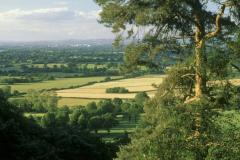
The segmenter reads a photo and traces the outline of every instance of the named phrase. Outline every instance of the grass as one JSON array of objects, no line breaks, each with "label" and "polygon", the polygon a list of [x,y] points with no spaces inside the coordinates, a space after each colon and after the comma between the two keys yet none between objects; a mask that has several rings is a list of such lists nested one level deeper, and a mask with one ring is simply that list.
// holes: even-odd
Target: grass
[{"label": "grass", "polygon": [[[62,78],[54,80],[49,81],[45,81],[36,83],[25,83],[10,85],[12,89],[13,90],[17,90],[21,92],[27,92],[27,91],[32,89],[37,90],[50,89],[59,88],[67,88],[73,86],[83,85],[88,83],[91,82],[97,81],[98,82],[103,80],[107,77],[84,77],[82,78]],[[0,87],[2,86],[4,85],[0,85]]]},{"label": "grass", "polygon": [[72,106],[76,106],[80,105],[85,106],[89,103],[94,101],[95,102],[97,103],[99,100],[95,99],[90,99],[74,98],[60,98],[59,102],[58,103],[58,107],[61,107],[66,105],[70,107]]},{"label": "grass", "polygon": [[25,113],[24,115],[25,117],[29,117],[32,116],[36,118],[40,118],[44,116],[46,114],[44,113]]},{"label": "grass", "polygon": [[120,138],[120,137],[124,136],[125,133],[131,134],[136,128],[139,123],[139,117],[136,123],[134,122],[128,122],[128,119],[125,117],[121,115],[120,115],[118,116],[117,117],[118,122],[119,120],[119,124],[111,129],[109,134],[106,130],[101,130],[97,133],[106,141],[112,141],[116,138]]}]

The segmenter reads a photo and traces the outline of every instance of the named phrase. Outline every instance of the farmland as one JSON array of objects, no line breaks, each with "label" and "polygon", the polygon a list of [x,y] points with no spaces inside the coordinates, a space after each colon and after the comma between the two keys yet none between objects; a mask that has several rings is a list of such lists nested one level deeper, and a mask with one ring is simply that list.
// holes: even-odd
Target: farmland
[{"label": "farmland", "polygon": [[[57,91],[57,95],[60,97],[75,98],[81,98],[102,99],[109,99],[118,98],[127,99],[131,99],[135,97],[136,93],[145,91],[146,92],[147,92],[150,97],[153,97],[155,93],[156,89],[156,88],[153,87],[153,84],[160,84],[165,76],[161,75],[151,75],[147,76],[144,76],[140,77],[121,80],[117,80],[115,81],[98,83],[91,85],[78,88],[74,89],[69,89]],[[106,93],[106,89],[112,87],[124,87],[128,89],[130,93],[118,94],[110,94]]]},{"label": "farmland", "polygon": [[65,106],[76,106],[81,105],[85,106],[89,103],[95,101],[93,102],[97,102],[100,100],[96,99],[91,99],[75,98],[60,98],[58,102],[58,106],[60,107]]},{"label": "farmland", "polygon": [[[61,78],[54,80],[45,81],[37,83],[25,83],[10,85],[12,89],[13,90],[17,90],[21,92],[27,92],[27,91],[32,89],[37,90],[42,90],[47,89],[47,90],[51,89],[64,88],[68,88],[72,86],[78,86],[86,84],[92,82],[98,82],[103,80],[107,77],[102,76],[100,77],[95,77],[71,78]],[[1,84],[0,87],[5,85]],[[119,77],[114,77],[117,78]]]}]

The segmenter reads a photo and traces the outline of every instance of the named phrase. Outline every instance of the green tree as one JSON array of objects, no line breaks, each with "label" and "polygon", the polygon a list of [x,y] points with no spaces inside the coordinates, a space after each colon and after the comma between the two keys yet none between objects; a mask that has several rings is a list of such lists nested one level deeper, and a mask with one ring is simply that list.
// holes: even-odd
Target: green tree
[{"label": "green tree", "polygon": [[112,101],[112,102],[114,106],[114,114],[117,114],[121,112],[121,106],[123,102],[123,100],[119,98],[114,98]]},{"label": "green tree", "polygon": [[130,122],[131,120],[131,116],[130,112],[131,104],[127,102],[125,102],[121,105],[121,109],[124,114],[124,115],[128,117],[128,121]]},{"label": "green tree", "polygon": [[2,90],[3,94],[8,98],[12,95],[11,90],[11,86],[3,86],[5,87],[1,87],[0,90]]},{"label": "green tree", "polygon": [[41,126],[45,128],[52,127],[56,127],[56,121],[57,123],[56,118],[56,117],[54,113],[50,112],[46,113],[41,119]]},{"label": "green tree", "polygon": [[[229,0],[225,1],[217,0],[209,0],[205,1],[197,0],[193,1],[189,0],[165,0],[139,1],[131,0],[127,1],[111,0],[95,0],[102,8],[101,17],[100,22],[106,26],[111,27],[113,32],[119,34],[116,39],[116,42],[121,41],[127,33],[127,38],[131,38],[135,39],[139,37],[138,43],[134,42],[129,45],[126,50],[125,60],[129,62],[128,69],[137,66],[134,64],[152,64],[152,61],[156,55],[169,51],[179,52],[183,45],[195,45],[194,47],[195,93],[195,97],[190,100],[198,99],[207,93],[206,86],[207,80],[205,66],[207,62],[207,57],[204,52],[205,44],[212,38],[229,35],[229,33],[234,28],[236,28],[239,18],[240,9],[239,0]],[[210,6],[219,7],[219,11],[209,10],[208,7]],[[141,34],[141,30],[145,30],[145,33]],[[227,14],[230,12],[234,14]],[[142,37],[140,41],[140,35]]]},{"label": "green tree", "polygon": [[133,117],[134,117],[135,124],[137,121],[137,119],[141,112],[142,114],[143,112],[143,106],[136,103],[131,103],[130,108],[128,110],[128,114],[132,116]]},{"label": "green tree", "polygon": [[60,126],[67,126],[70,120],[69,115],[69,113],[68,112],[59,110],[58,112],[57,110],[56,117],[57,125]]},{"label": "green tree", "polygon": [[103,121],[102,117],[98,116],[94,116],[90,118],[89,121],[89,127],[90,129],[95,131],[96,134],[100,128],[101,129],[103,126]]},{"label": "green tree", "polygon": [[81,114],[78,119],[78,125],[80,125],[80,128],[83,129],[87,129],[88,125],[88,118],[85,114]]},{"label": "green tree", "polygon": [[57,107],[58,102],[58,98],[54,92],[40,92],[35,90],[31,90],[27,92],[26,99],[32,106],[33,110],[34,110],[38,112],[55,111]]},{"label": "green tree", "polygon": [[113,105],[111,100],[102,100],[104,101],[100,101],[98,104],[98,111],[100,114],[113,113],[114,109],[114,105]]},{"label": "green tree", "polygon": [[232,55],[231,53],[231,59],[230,63],[233,68],[235,68],[239,73],[240,71],[240,64],[239,66],[240,60],[239,62],[240,56],[240,49],[239,45],[240,41],[240,29],[236,31],[236,35],[237,37],[236,39],[229,42],[228,47],[231,49],[232,53],[231,51]]},{"label": "green tree", "polygon": [[6,160],[19,160],[42,159],[51,159],[55,160],[59,159],[66,160],[80,160],[84,159],[93,160],[102,160],[100,159],[108,160],[112,159],[114,155],[112,145],[103,143],[100,139],[94,136],[88,132],[79,130],[79,128],[75,126],[57,126],[53,128],[51,127],[55,126],[55,119],[53,113],[47,113],[42,120],[44,128],[39,126],[34,119],[25,117],[19,109],[8,102],[6,98],[0,90],[0,141],[1,159]]},{"label": "green tree", "polygon": [[70,115],[70,123],[73,125],[77,125],[78,123],[79,118],[82,113],[83,112],[79,109],[74,109],[73,113]]},{"label": "green tree", "polygon": [[138,105],[142,105],[143,106],[146,101],[150,99],[146,92],[140,92],[138,93],[137,93],[134,100],[135,100],[135,101]]},{"label": "green tree", "polygon": [[117,121],[113,115],[114,114],[109,113],[102,115],[103,122],[102,127],[102,128],[107,130],[108,132],[109,133],[110,133],[110,129],[115,126],[118,122]]},{"label": "green tree", "polygon": [[131,143],[126,146],[121,148],[121,150],[118,154],[118,159],[147,159],[151,160],[160,159],[164,159],[168,160],[174,159],[183,160],[187,159],[192,160],[225,159],[238,159],[239,150],[235,144],[239,144],[239,140],[234,139],[230,140],[229,136],[238,137],[239,135],[239,125],[237,125],[239,120],[239,113],[234,110],[230,112],[237,117],[231,116],[226,116],[226,112],[219,112],[218,108],[221,103],[217,104],[207,100],[196,101],[190,104],[182,103],[179,98],[173,97],[171,104],[167,97],[167,101],[163,98],[157,96],[149,102],[145,108],[145,114],[141,123],[141,124],[134,134],[131,139]]},{"label": "green tree", "polygon": [[96,102],[91,102],[87,104],[86,107],[86,111],[91,114],[95,114],[97,111],[97,106]]}]

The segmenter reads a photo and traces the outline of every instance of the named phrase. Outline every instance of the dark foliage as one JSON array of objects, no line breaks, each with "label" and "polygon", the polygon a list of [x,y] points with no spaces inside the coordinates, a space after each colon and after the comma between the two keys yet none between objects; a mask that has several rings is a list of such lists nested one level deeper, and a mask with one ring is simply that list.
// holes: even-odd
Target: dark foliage
[{"label": "dark foliage", "polygon": [[[3,160],[60,160],[98,160],[105,160],[110,159],[113,154],[110,148],[112,145],[107,145],[103,143],[100,139],[83,130],[76,126],[64,125],[64,123],[60,123],[57,125],[54,123],[47,123],[50,124],[44,127],[46,128],[42,128],[31,118],[25,118],[22,114],[20,110],[14,106],[8,103],[6,99],[2,93],[0,95],[0,159]],[[58,119],[65,119],[64,113],[57,116]]]}]

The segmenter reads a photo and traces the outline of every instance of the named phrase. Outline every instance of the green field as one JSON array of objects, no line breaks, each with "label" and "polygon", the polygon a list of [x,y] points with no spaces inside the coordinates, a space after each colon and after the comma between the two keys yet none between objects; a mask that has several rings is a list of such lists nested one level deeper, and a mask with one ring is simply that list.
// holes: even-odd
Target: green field
[{"label": "green field", "polygon": [[[107,77],[103,77],[103,76],[101,77],[92,77],[74,78],[62,78],[54,80],[49,81],[45,81],[36,83],[25,83],[10,85],[12,88],[12,90],[17,90],[21,92],[27,92],[27,91],[32,89],[37,90],[49,89],[58,88],[67,88],[73,86],[77,86],[86,84],[90,82],[98,82],[103,80]],[[120,78],[118,77],[112,77],[115,78]],[[0,85],[0,87],[2,86],[4,85]]]}]

